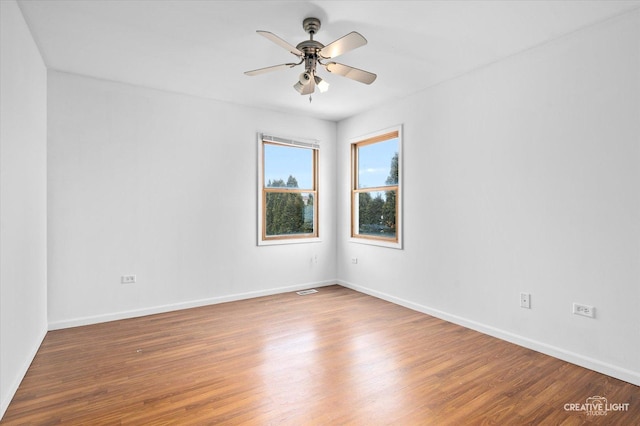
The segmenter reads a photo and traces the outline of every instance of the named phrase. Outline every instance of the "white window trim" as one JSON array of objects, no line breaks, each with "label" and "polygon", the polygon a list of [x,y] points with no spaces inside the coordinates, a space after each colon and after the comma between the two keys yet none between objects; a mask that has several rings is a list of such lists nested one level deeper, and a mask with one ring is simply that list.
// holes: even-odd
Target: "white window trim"
[{"label": "white window trim", "polygon": [[349,242],[353,243],[377,246],[396,249],[403,249],[403,179],[404,170],[403,157],[403,132],[402,125],[397,125],[374,132],[349,139],[349,155],[351,159],[350,164],[350,179],[353,179],[354,167],[355,166],[352,154],[353,145],[359,142],[393,132],[398,131],[398,161],[399,167],[398,184],[397,203],[398,209],[396,217],[397,241],[386,241],[377,239],[359,238],[355,238],[351,236],[353,215],[352,211],[354,202],[353,195],[353,181],[350,182],[349,195],[350,200],[349,211]]},{"label": "white window trim", "polygon": [[[257,135],[257,149],[258,153],[257,157],[258,161],[257,168],[258,172],[257,181],[257,210],[256,214],[257,220],[257,246],[263,246],[312,243],[322,241],[320,237],[320,214],[315,218],[317,228],[318,236],[314,237],[306,237],[288,238],[263,240],[263,222],[262,218],[263,212],[263,198],[262,196],[264,172],[263,167],[264,166],[262,145],[263,141],[289,146],[296,146],[318,150],[318,157],[320,154],[320,144],[318,140],[296,138],[296,139],[281,137],[259,132]],[[319,170],[316,170],[317,177],[316,182],[316,192],[317,194],[316,203],[319,198]],[[318,158],[318,167],[320,162]]]}]

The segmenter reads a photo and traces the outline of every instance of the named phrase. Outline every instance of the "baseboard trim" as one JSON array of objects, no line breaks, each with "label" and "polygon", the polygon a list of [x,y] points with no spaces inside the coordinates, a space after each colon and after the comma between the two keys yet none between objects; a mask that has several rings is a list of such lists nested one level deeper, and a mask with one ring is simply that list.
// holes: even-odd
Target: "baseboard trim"
[{"label": "baseboard trim", "polygon": [[341,280],[337,280],[338,284],[356,291],[376,297],[432,316],[518,345],[562,360],[627,382],[640,387],[640,373],[623,368],[588,357],[554,346],[474,321],[466,318],[451,314],[435,309],[366,287]]},{"label": "baseboard trim", "polygon": [[329,286],[337,284],[337,280],[331,280],[306,283],[255,291],[228,295],[164,305],[139,309],[85,317],[49,322],[48,330],[55,330],[87,325],[132,318],[174,311],[229,302],[295,291],[317,287]]},{"label": "baseboard trim", "polygon": [[[435,317],[536,351],[627,382],[640,387],[640,373],[607,363],[551,345],[471,320],[369,288],[342,280],[338,279],[300,284],[197,300],[101,315],[50,322],[48,329],[54,330],[94,324],[149,315],[216,304],[300,290],[337,284]],[[0,409],[0,413],[4,413],[10,402],[3,400]],[[37,348],[24,369],[23,377],[38,349]],[[14,387],[9,395],[13,396],[19,385],[20,381]]]},{"label": "baseboard trim", "polygon": [[38,344],[32,349],[20,369],[18,376],[11,384],[7,390],[7,392],[0,403],[0,421],[1,421],[12,400],[34,359],[46,336],[47,330],[43,328],[37,340]]}]

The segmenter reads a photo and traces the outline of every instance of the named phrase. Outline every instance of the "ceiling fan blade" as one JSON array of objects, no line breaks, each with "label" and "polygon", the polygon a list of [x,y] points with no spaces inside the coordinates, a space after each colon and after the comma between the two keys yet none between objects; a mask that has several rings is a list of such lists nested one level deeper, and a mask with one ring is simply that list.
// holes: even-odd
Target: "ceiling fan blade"
[{"label": "ceiling fan blade", "polygon": [[342,64],[333,62],[328,63],[324,66],[329,72],[343,76],[365,84],[370,84],[374,82],[377,76],[376,74],[356,68]]},{"label": "ceiling fan blade", "polygon": [[367,40],[360,34],[356,32],[352,32],[334,41],[323,48],[319,51],[319,55],[324,58],[327,59],[336,57],[361,46],[367,44]]},{"label": "ceiling fan blade", "polygon": [[246,71],[245,74],[249,76],[253,76],[258,75],[285,68],[291,68],[297,65],[299,65],[295,63],[285,63],[287,64],[283,64],[262,68],[258,69],[249,71]]},{"label": "ceiling fan blade", "polygon": [[270,32],[266,31],[258,30],[257,33],[261,35],[287,50],[293,54],[300,57],[304,55],[301,51],[278,36]]}]

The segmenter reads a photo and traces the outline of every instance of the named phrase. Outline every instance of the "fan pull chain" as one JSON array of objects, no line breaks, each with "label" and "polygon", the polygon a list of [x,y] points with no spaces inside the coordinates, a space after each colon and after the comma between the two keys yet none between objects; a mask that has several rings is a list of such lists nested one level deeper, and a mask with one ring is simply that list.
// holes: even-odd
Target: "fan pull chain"
[{"label": "fan pull chain", "polygon": [[309,103],[313,102],[312,101],[312,97],[310,94],[309,99]]}]

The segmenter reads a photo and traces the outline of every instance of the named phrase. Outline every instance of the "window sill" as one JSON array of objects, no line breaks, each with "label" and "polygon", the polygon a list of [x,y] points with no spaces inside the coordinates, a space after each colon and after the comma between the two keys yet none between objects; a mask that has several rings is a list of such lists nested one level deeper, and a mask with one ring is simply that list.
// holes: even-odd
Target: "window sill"
[{"label": "window sill", "polygon": [[317,243],[323,241],[318,237],[314,237],[310,238],[298,238],[284,239],[262,240],[258,241],[258,246],[266,246],[279,245],[296,244]]},{"label": "window sill", "polygon": [[382,247],[397,249],[403,249],[401,242],[395,242],[364,238],[357,238],[351,237],[348,242],[359,244],[372,245]]}]

